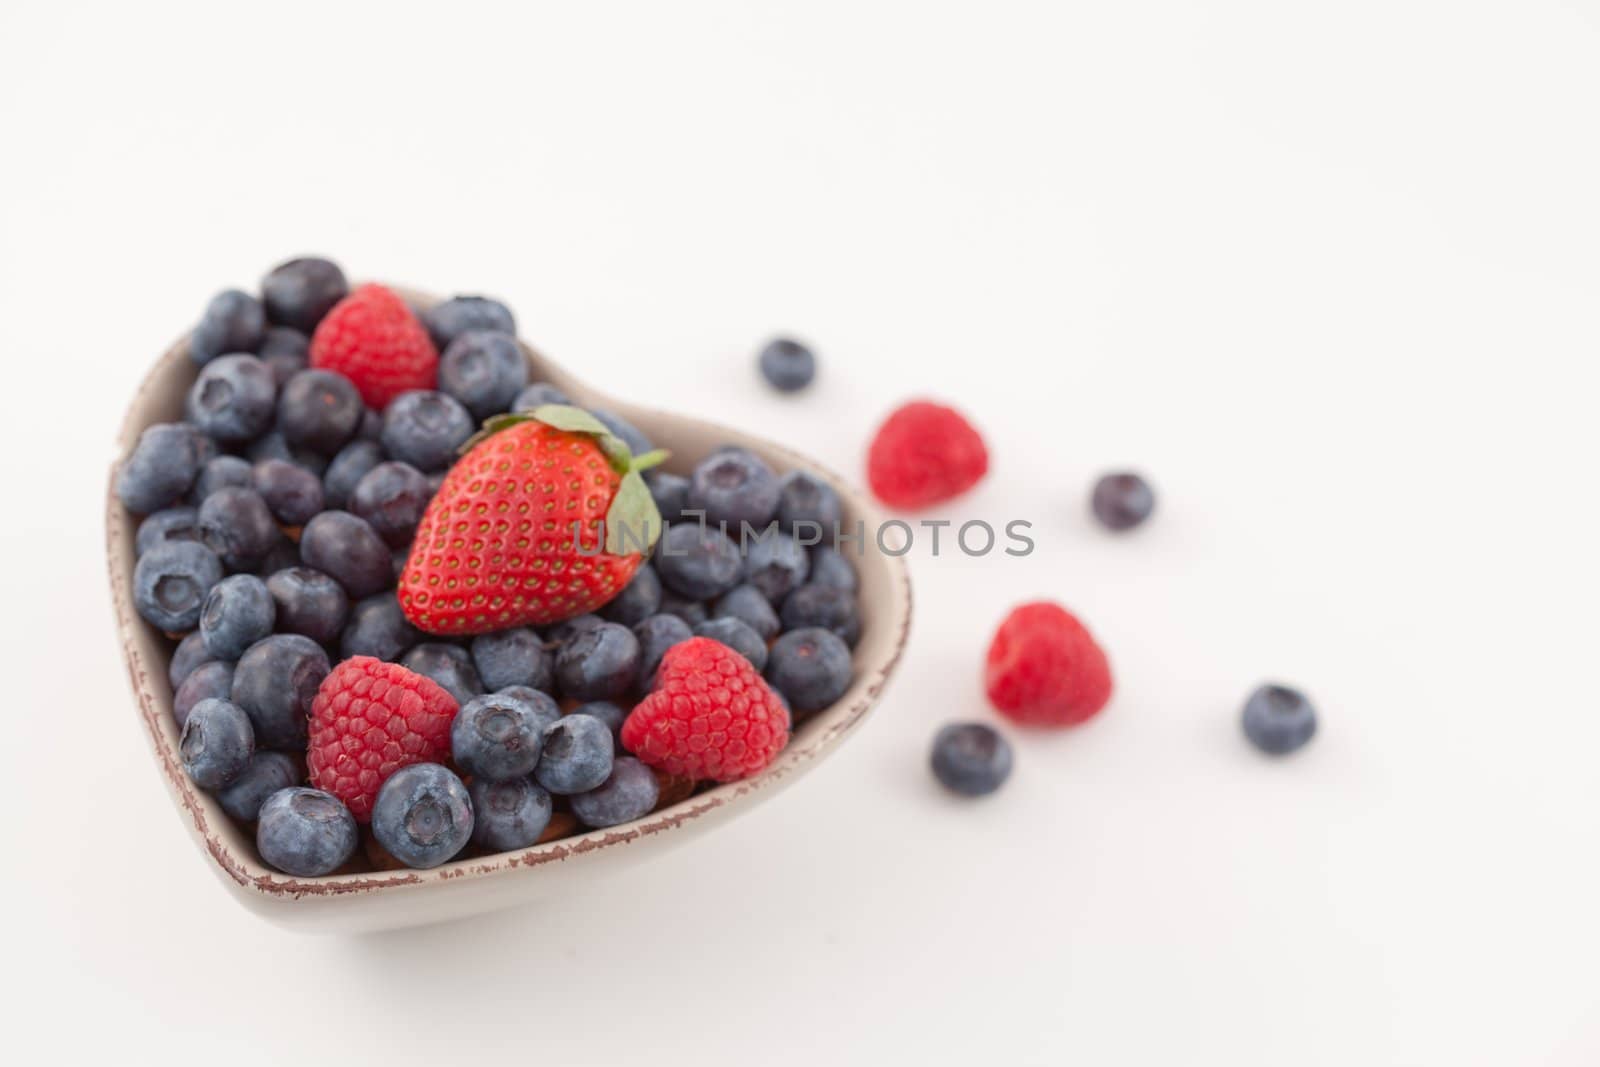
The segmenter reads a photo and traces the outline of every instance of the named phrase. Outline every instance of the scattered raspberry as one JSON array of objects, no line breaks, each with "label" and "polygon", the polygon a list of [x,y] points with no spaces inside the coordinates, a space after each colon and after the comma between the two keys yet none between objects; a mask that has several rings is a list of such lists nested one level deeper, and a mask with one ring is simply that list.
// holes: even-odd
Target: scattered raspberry
[{"label": "scattered raspberry", "polygon": [[353,382],[367,405],[380,411],[402,391],[435,389],[439,356],[425,328],[400,297],[382,285],[368,284],[357,288],[333,307],[317,326],[309,347],[310,366],[335,371]]},{"label": "scattered raspberry", "polygon": [[1050,602],[1034,602],[1017,607],[1000,626],[986,656],[986,687],[990,701],[1006,716],[1024,725],[1065,726],[1083,722],[1104,708],[1112,692],[1112,680],[1107,657],[1084,626],[1060,606]]},{"label": "scattered raspberry", "polygon": [[654,691],[635,707],[622,726],[621,743],[644,763],[671,774],[727,782],[752,775],[767,766],[788,741],[789,718],[784,705],[746,658],[711,638],[696,637],[670,648],[661,662]]},{"label": "scattered raspberry", "polygon": [[434,681],[398,665],[359,655],[340,663],[323,681],[312,704],[307,763],[311,784],[343,800],[360,823],[368,823],[379,787],[397,769],[417,762],[444,762],[451,753],[450,727],[459,707],[456,700]]},{"label": "scattered raspberry", "polygon": [[887,505],[906,510],[926,508],[953,498],[973,487],[988,470],[988,455],[982,438],[960,413],[949,407],[923,401],[907,403],[891,414],[876,433],[868,453],[868,481],[874,493]]}]

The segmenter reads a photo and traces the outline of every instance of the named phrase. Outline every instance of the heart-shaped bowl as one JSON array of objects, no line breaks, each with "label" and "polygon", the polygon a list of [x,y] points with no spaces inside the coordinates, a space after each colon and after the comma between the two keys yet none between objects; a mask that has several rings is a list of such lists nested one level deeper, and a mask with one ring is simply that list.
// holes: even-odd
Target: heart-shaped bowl
[{"label": "heart-shaped bowl", "polygon": [[[911,612],[910,586],[904,559],[884,553],[877,545],[878,512],[860,492],[802,455],[757,437],[696,419],[654,411],[611,398],[578,381],[524,344],[533,380],[555,383],[582,406],[606,408],[623,416],[673,455],[665,467],[683,474],[718,446],[732,442],[754,451],[780,473],[801,467],[829,481],[842,499],[845,531],[865,530],[856,560],[862,625],[851,686],[837,702],[802,722],[779,757],[758,775],[701,792],[631,823],[557,839],[525,850],[457,860],[429,870],[389,870],[305,878],[286,876],[262,864],[251,835],[227,816],[212,797],[192,785],[181,766],[167,669],[173,642],[139,617],[131,601],[137,519],[126,512],[112,489],[107,496],[107,540],[110,582],[118,633],[140,717],[160,771],[182,817],[223,882],[246,907],[270,920],[302,929],[355,932],[441,922],[534,900],[610,874],[750,810],[810,769],[856,729],[883,692],[907,641]],[[181,420],[184,397],[196,374],[185,336],[158,360],[134,396],[120,431],[118,456],[126,456],[148,425]],[[399,289],[414,305],[425,308],[436,300],[424,294]]]}]

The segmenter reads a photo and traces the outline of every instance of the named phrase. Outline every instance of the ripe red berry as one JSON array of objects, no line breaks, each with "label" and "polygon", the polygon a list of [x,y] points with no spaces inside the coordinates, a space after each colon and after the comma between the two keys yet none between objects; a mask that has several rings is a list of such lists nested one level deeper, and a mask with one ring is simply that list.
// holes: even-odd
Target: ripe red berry
[{"label": "ripe red berry", "polygon": [[988,470],[988,455],[982,438],[960,413],[951,408],[926,401],[909,402],[893,412],[877,431],[868,453],[868,481],[874,493],[887,505],[905,510],[923,509],[951,499],[973,487]]},{"label": "ripe red berry", "polygon": [[621,743],[646,764],[674,775],[727,782],[753,775],[766,767],[788,742],[789,716],[782,702],[745,657],[711,638],[694,637],[671,648],[661,662],[654,691],[636,706],[622,725]]},{"label": "ripe red berry", "polygon": [[1113,684],[1107,657],[1086,628],[1073,616],[1053,602],[1034,602],[1017,607],[1001,624],[988,651],[986,663],[986,688],[990,700],[998,710],[1018,723],[1041,726],[1065,726],[1083,722],[1101,710],[1110,698]]},{"label": "ripe red berry", "polygon": [[428,333],[409,306],[395,293],[382,285],[369,284],[359,287],[337,303],[317,325],[309,349],[310,366],[340,373],[355,385],[366,405],[380,411],[395,397],[408,390],[435,388],[439,355]]},{"label": "ripe red berry", "polygon": [[417,762],[442,762],[451,755],[450,727],[459,708],[456,700],[436,682],[398,665],[359,655],[340,663],[323,681],[312,704],[307,763],[311,785],[340,797],[360,823],[368,823],[379,788],[397,769]]}]

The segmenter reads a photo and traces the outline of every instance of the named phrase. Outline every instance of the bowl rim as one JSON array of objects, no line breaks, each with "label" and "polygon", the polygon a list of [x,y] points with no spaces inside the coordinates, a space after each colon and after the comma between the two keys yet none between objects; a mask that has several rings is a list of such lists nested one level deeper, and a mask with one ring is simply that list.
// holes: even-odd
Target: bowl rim
[{"label": "bowl rim", "polygon": [[[857,674],[842,699],[810,717],[773,763],[752,778],[721,784],[629,823],[569,836],[520,850],[449,862],[429,870],[403,869],[307,877],[288,876],[233,848],[212,820],[228,820],[214,799],[197,788],[182,770],[169,705],[150,682],[153,670],[165,677],[165,664],[150,661],[140,641],[156,631],[134,611],[129,583],[134,567],[133,536],[139,520],[124,509],[114,489],[122,461],[143,429],[161,420],[149,412],[158,379],[180,362],[189,365],[187,332],[153,362],[130,401],[119,428],[117,454],[111,465],[106,498],[107,565],[118,639],[144,729],[169,790],[193,833],[226,879],[255,896],[282,901],[361,897],[403,889],[497,878],[627,845],[690,825],[753,794],[776,787],[831,750],[860,723],[877,702],[903,655],[913,614],[909,572],[903,555],[876,552],[887,570],[889,593],[872,625],[891,628],[886,654],[871,663],[857,663]],[[572,377],[519,337],[518,342],[540,379],[585,396],[584,402],[655,421],[689,421],[699,430],[779,458],[787,469],[803,468],[825,478],[869,531],[881,527],[881,514],[863,492],[825,466],[784,445],[709,421],[618,401]],[[438,298],[402,287],[390,287],[425,308]]]}]

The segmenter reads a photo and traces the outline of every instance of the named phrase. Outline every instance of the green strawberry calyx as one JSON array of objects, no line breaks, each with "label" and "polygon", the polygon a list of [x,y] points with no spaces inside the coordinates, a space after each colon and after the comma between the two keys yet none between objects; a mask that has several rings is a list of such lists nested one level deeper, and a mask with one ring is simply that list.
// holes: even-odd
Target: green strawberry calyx
[{"label": "green strawberry calyx", "polygon": [[634,552],[649,554],[662,532],[662,519],[641,473],[666,461],[670,452],[657,448],[634,457],[625,442],[588,411],[570,405],[546,404],[531,411],[492,416],[460,449],[462,455],[494,435],[521,423],[536,421],[560,430],[592,437],[621,481],[605,516],[606,552],[623,557]]}]

